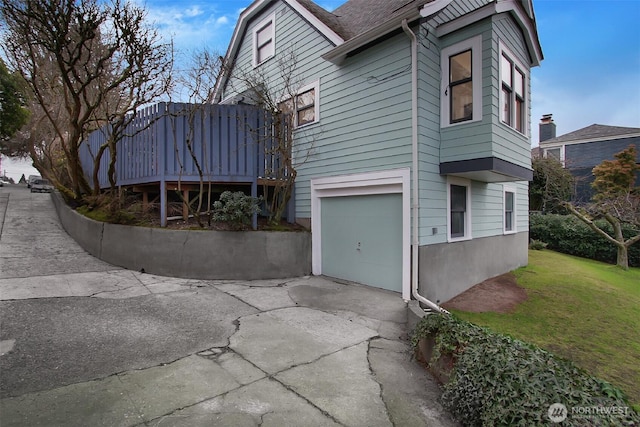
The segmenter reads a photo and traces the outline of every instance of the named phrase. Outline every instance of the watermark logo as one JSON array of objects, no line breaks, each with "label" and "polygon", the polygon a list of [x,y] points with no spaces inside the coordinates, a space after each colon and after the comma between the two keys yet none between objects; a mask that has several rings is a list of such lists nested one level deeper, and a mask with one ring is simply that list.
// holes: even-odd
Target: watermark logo
[{"label": "watermark logo", "polygon": [[604,418],[609,419],[613,417],[623,417],[628,414],[629,408],[624,406],[574,406],[569,411],[563,403],[554,403],[549,406],[547,412],[549,420],[554,423],[560,423],[566,420],[569,416],[573,419],[587,419]]},{"label": "watermark logo", "polygon": [[555,423],[559,423],[563,421],[567,418],[568,411],[565,405],[561,403],[554,403],[549,406],[548,411],[548,416],[550,420]]}]

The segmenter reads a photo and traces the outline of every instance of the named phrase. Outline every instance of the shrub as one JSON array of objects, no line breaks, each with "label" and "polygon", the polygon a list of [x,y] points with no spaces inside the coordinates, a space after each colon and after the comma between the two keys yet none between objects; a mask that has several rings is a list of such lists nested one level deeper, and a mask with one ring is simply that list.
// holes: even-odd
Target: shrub
[{"label": "shrub", "polygon": [[536,250],[542,250],[544,249],[548,246],[547,243],[542,242],[542,241],[531,239],[529,245],[529,249]]},{"label": "shrub", "polygon": [[[461,320],[452,315],[433,314],[426,316],[418,323],[412,337],[414,348],[422,337],[435,336],[436,347],[429,363],[434,364],[441,355],[452,355],[454,362],[449,381],[445,384],[442,398],[444,406],[465,426],[517,426],[546,425],[550,423],[548,408],[555,403],[563,403],[568,410],[567,419],[561,424],[570,426],[599,425],[616,426],[639,425],[640,415],[630,407],[621,391],[606,382],[591,376],[568,361],[534,346]],[[587,418],[582,414],[572,414],[571,408],[621,408],[625,413],[601,413]]]},{"label": "shrub", "polygon": [[260,199],[249,196],[240,191],[237,192],[225,191],[221,195],[218,201],[214,202],[213,207],[213,220],[219,222],[228,222],[236,229],[241,229],[250,224],[253,214],[261,212],[259,207]]},{"label": "shrub", "polygon": [[[614,264],[616,263],[617,250],[616,246],[597,234],[581,221],[572,215],[544,215],[534,214],[530,216],[529,235],[530,239],[546,242],[549,249],[568,254]],[[629,249],[629,267],[640,267],[640,244],[634,244]],[[625,224],[623,228],[623,235],[628,238],[636,234],[638,231]],[[603,220],[597,220],[598,226],[609,233],[613,233],[610,224]]]}]

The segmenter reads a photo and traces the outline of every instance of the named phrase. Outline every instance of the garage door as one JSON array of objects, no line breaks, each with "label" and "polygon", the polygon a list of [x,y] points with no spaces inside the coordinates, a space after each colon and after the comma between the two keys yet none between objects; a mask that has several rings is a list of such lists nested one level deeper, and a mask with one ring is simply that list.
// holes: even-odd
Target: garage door
[{"label": "garage door", "polygon": [[321,211],[322,271],[325,275],[395,291],[402,292],[402,194],[379,194],[371,195],[321,198]]}]

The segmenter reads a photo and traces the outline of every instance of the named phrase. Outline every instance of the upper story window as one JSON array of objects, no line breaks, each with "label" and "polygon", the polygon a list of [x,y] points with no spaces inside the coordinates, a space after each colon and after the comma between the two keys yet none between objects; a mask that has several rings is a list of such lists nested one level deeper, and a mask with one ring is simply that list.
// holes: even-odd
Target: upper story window
[{"label": "upper story window", "polygon": [[473,118],[472,53],[471,49],[450,57],[449,74],[450,106],[450,119],[451,123],[470,120]]},{"label": "upper story window", "polygon": [[289,112],[293,114],[294,126],[297,127],[315,123],[319,121],[319,82],[315,82],[302,88],[294,98],[285,101],[280,104],[280,108],[285,112]]},{"label": "upper story window", "polygon": [[508,51],[501,46],[500,63],[501,88],[500,101],[500,118],[503,123],[513,128],[519,132],[525,134],[527,129],[526,122],[527,117],[526,110],[525,96],[526,92],[526,75],[524,66],[520,65]]},{"label": "upper story window", "polygon": [[257,25],[254,30],[254,66],[258,65],[275,55],[275,14],[272,14],[271,16]]},{"label": "upper story window", "polygon": [[448,235],[449,241],[471,239],[471,190],[470,181],[458,178],[450,177],[448,180],[448,189],[447,193],[448,199]]},{"label": "upper story window", "polygon": [[480,35],[472,38],[443,49],[441,53],[442,75],[441,84],[442,88],[441,107],[441,127],[474,121],[482,120],[482,39]]}]

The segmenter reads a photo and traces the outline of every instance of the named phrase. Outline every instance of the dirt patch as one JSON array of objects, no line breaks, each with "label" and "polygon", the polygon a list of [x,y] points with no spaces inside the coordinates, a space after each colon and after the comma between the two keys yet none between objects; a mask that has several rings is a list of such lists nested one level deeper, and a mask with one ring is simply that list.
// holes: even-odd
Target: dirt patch
[{"label": "dirt patch", "polygon": [[527,295],[525,289],[517,285],[515,275],[511,273],[507,273],[486,280],[474,286],[466,291],[443,304],[442,307],[448,310],[453,309],[468,312],[485,312],[508,313],[514,310],[516,306],[527,299]]}]

